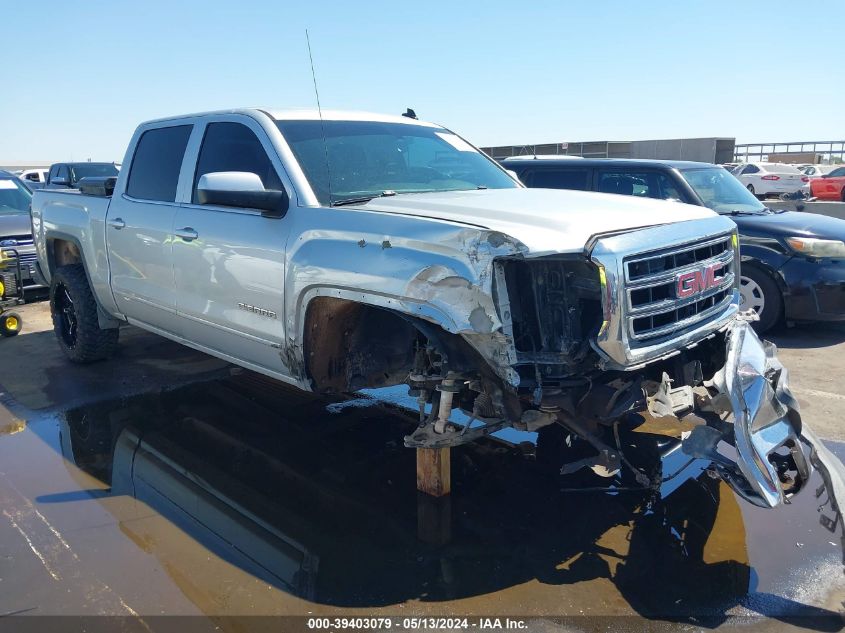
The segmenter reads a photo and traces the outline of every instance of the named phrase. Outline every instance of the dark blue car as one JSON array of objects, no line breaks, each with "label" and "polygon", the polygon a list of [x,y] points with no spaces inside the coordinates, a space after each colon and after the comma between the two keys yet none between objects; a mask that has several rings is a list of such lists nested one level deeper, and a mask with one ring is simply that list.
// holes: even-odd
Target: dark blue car
[{"label": "dark blue car", "polygon": [[501,160],[502,165],[517,174],[527,187],[583,190],[664,199],[675,199],[686,203],[709,207],[718,213],[728,215],[738,226],[741,244],[741,296],[743,309],[754,308],[761,318],[755,326],[759,332],[766,331],[781,321],[845,321],[845,220],[810,213],[771,211],[725,169],[708,163],[625,159],[594,159],[517,157]]}]

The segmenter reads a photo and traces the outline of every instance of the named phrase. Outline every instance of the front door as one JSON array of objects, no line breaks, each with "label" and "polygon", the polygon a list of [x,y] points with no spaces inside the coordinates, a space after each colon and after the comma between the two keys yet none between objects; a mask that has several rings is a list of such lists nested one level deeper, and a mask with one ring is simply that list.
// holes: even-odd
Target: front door
[{"label": "front door", "polygon": [[283,186],[270,157],[274,150],[258,138],[265,138],[259,127],[232,121],[208,123],[199,151],[190,202],[178,208],[174,228],[173,256],[175,271],[177,309],[185,338],[266,373],[289,375],[281,354],[285,342],[284,297],[285,248],[289,230],[287,218],[266,218],[257,210],[198,204],[196,190],[199,179],[204,174],[215,172],[249,172],[259,175],[266,189],[282,190]]},{"label": "front door", "polygon": [[115,301],[121,313],[140,324],[172,334],[178,333],[172,253],[172,230],[177,208],[176,199],[178,181],[186,147],[193,125],[176,125],[146,130],[140,137],[130,166],[124,195],[113,197],[109,207],[105,230],[112,289]]}]

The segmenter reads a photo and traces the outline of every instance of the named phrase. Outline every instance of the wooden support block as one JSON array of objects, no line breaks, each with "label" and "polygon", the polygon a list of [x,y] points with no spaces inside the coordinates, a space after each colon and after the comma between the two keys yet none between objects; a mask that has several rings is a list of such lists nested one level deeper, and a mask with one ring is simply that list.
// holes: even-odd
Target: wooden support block
[{"label": "wooden support block", "polygon": [[434,497],[428,494],[417,492],[418,540],[431,545],[444,545],[451,541],[451,496]]},{"label": "wooden support block", "polygon": [[450,449],[446,448],[431,449],[419,447],[416,451],[417,463],[416,469],[417,479],[417,489],[422,492],[435,497],[440,497],[450,494],[451,484]]}]

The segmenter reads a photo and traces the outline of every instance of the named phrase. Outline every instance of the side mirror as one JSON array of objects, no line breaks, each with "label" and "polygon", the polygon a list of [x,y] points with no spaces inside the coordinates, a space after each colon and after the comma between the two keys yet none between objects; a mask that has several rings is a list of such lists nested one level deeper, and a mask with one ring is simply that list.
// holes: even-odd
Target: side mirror
[{"label": "side mirror", "polygon": [[520,184],[524,184],[520,179],[518,174],[514,170],[508,169],[504,170],[510,175],[513,180]]},{"label": "side mirror", "polygon": [[56,177],[51,180],[50,183],[51,184],[55,185],[68,186],[70,185],[69,179],[65,177]]},{"label": "side mirror", "polygon": [[262,210],[262,215],[266,217],[279,218],[284,217],[289,207],[289,199],[286,191],[269,190],[265,189],[259,175],[249,172],[214,172],[201,175],[197,187],[197,200],[200,205],[214,205]]}]

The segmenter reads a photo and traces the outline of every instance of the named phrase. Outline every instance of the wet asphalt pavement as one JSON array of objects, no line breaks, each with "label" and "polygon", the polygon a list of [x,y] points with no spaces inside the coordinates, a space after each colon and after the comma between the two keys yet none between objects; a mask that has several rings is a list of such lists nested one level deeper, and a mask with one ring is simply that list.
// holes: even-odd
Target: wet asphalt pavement
[{"label": "wet asphalt pavement", "polygon": [[[223,617],[251,615],[434,615],[566,617],[531,621],[531,629],[548,630],[662,627],[841,630],[845,587],[839,543],[819,522],[816,478],[793,504],[770,511],[751,507],[681,454],[663,426],[652,420],[622,433],[627,456],[642,467],[661,462],[665,482],[658,496],[638,490],[610,494],[578,490],[608,484],[590,473],[558,477],[558,441],[536,444],[517,434],[453,449],[452,499],[435,503],[415,492],[414,452],[402,447],[402,436],[416,424],[412,416],[376,400],[356,399],[352,404],[315,398],[134,329],[123,332],[119,358],[83,369],[66,365],[53,341],[44,304],[26,306],[24,334],[0,342],[0,614],[129,616],[144,630],[158,630],[161,615],[196,615],[209,629],[244,630],[244,622]],[[845,328],[829,326],[811,331],[789,330],[776,335],[807,419],[840,457],[844,457],[842,374]],[[21,630],[24,615],[0,619],[0,630]],[[429,521],[439,525],[432,539]]]}]

